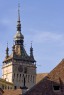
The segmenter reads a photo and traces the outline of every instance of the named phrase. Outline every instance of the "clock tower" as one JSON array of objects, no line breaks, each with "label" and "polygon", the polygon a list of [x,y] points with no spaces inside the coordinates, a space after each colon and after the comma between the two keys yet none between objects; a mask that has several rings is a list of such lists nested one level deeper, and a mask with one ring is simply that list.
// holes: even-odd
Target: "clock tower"
[{"label": "clock tower", "polygon": [[20,15],[20,11],[18,6],[18,16],[17,27],[17,31],[14,37],[14,44],[12,48],[12,52],[9,56],[9,49],[7,44],[6,52],[6,56],[3,62],[2,70],[3,74],[2,72],[2,78],[5,79],[6,79],[6,81],[12,82],[14,85],[15,90],[16,88],[20,88],[24,86],[25,86],[29,89],[33,86],[35,85],[36,81],[36,62],[33,55],[33,51],[32,44],[31,45],[30,51],[30,55],[28,55],[24,47],[24,37],[22,33],[21,32],[21,26]]}]

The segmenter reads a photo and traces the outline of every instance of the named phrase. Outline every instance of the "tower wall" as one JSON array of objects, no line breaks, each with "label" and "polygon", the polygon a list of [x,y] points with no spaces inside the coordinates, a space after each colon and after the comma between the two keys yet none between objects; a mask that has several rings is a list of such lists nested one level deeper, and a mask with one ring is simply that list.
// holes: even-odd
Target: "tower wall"
[{"label": "tower wall", "polygon": [[2,71],[2,78],[5,79],[7,80],[5,81],[12,82],[12,73],[13,69],[12,66],[12,62],[9,63],[4,65],[3,64]]},{"label": "tower wall", "polygon": [[25,80],[25,84],[28,88],[29,89],[36,84],[36,68],[34,67],[37,67],[33,64],[28,64],[27,62],[23,63],[25,62],[21,62],[17,61],[19,62],[15,62],[13,66],[13,79],[14,87],[15,85],[18,89],[19,88],[24,86],[24,76],[26,81]]},{"label": "tower wall", "polygon": [[31,63],[19,61],[16,61],[12,62],[11,60],[11,62],[3,65],[2,70],[2,74],[3,72],[2,77],[4,79],[6,79],[6,81],[11,82],[13,83],[15,88],[18,88],[23,87],[24,83],[24,76],[26,81],[25,80],[25,84],[28,88],[29,89],[36,84],[36,65]]}]

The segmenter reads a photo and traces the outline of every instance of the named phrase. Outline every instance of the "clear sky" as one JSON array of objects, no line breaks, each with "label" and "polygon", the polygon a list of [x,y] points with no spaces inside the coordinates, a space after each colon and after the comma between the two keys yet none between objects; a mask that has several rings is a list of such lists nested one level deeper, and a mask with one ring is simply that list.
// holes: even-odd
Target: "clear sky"
[{"label": "clear sky", "polygon": [[[37,62],[37,71],[38,73],[49,72],[64,58],[64,0],[20,0],[20,5],[21,5],[20,9],[21,15],[22,33],[24,36],[25,37],[24,42],[25,48],[28,54],[29,54],[30,47],[31,41],[33,42],[34,54],[34,56]],[[8,42],[10,50],[10,54],[12,50],[13,40],[13,38],[16,32],[17,18],[18,1],[19,0],[0,0],[0,68],[2,68],[2,62],[5,57],[5,52],[7,44],[7,42]],[[0,71],[0,75],[1,77],[1,73]]]}]

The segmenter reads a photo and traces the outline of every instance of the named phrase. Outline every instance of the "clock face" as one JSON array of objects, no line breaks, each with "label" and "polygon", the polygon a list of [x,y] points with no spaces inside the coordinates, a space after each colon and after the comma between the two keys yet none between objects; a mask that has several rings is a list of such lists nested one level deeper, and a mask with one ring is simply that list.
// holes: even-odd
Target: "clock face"
[{"label": "clock face", "polygon": [[23,68],[21,64],[18,68],[18,71],[21,72],[23,71]]}]

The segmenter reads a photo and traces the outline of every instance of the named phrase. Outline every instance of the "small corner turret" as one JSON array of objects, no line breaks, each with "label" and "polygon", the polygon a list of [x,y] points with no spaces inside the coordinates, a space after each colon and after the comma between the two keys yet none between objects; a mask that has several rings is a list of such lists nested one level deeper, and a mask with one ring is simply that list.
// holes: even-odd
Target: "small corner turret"
[{"label": "small corner turret", "polygon": [[33,52],[32,43],[31,41],[30,53],[30,57],[33,57]]},{"label": "small corner turret", "polygon": [[36,62],[34,58],[33,51],[32,43],[31,41],[30,53],[30,57],[31,61]]},{"label": "small corner turret", "polygon": [[9,51],[8,44],[7,42],[6,54],[6,58],[10,57],[9,56]]}]

